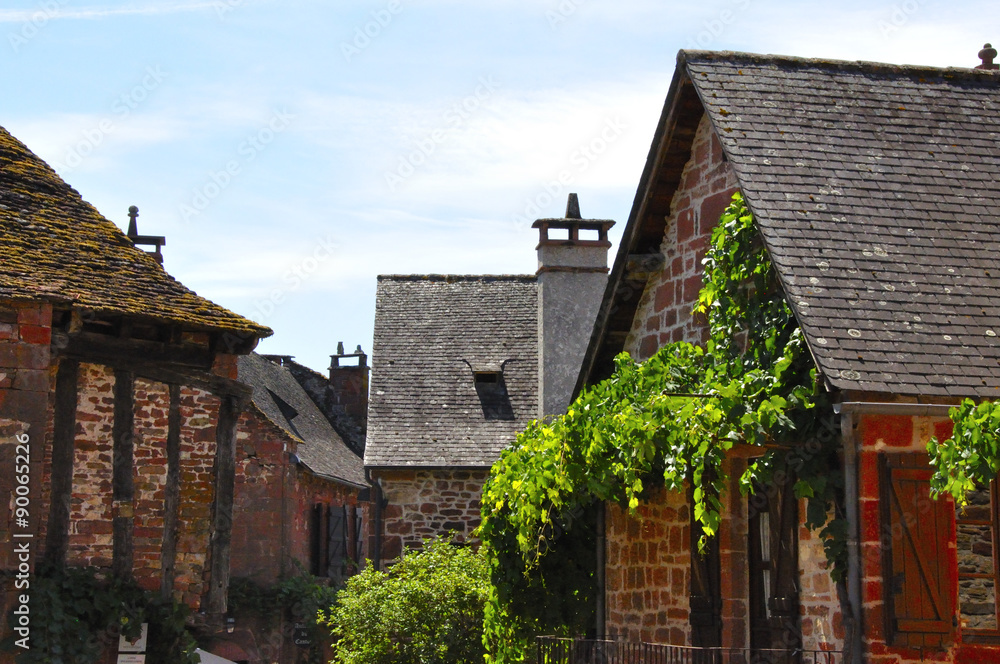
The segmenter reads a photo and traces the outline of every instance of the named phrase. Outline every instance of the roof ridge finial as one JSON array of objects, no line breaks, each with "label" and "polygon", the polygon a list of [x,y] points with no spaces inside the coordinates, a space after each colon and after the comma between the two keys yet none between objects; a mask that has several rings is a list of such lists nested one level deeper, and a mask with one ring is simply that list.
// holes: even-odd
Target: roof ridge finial
[{"label": "roof ridge finial", "polygon": [[1000,65],[994,63],[993,60],[997,57],[998,52],[990,43],[986,43],[983,48],[978,53],[978,57],[982,60],[982,64],[975,67],[976,69],[991,70],[996,70],[1000,69]]},{"label": "roof ridge finial", "polygon": [[127,233],[128,237],[133,238],[138,237],[137,224],[137,218],[139,214],[138,206],[133,205],[128,208],[129,219],[130,219]]},{"label": "roof ridge finial", "polygon": [[568,198],[565,218],[570,219],[582,219],[580,209],[577,193],[569,193]]}]

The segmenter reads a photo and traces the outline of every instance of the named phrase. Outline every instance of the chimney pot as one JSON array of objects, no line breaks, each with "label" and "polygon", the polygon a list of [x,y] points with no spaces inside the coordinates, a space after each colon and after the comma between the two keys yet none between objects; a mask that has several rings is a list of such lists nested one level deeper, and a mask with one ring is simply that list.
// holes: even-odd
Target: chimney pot
[{"label": "chimney pot", "polygon": [[565,216],[568,219],[581,219],[581,215],[578,197],[577,193],[570,193],[568,197],[567,206]]},{"label": "chimney pot", "polygon": [[993,63],[999,52],[989,44],[991,43],[985,43],[983,49],[979,50],[978,57],[981,59],[982,63],[974,68],[986,70],[996,70],[1000,69],[1000,65]]}]

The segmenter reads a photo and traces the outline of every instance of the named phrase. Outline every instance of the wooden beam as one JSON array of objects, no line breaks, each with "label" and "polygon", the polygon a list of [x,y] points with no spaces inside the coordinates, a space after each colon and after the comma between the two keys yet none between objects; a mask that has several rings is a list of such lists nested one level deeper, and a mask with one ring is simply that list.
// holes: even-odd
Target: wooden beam
[{"label": "wooden beam", "polygon": [[235,451],[236,429],[239,417],[240,403],[234,396],[222,396],[216,432],[215,497],[213,505],[213,530],[210,542],[210,554],[211,566],[208,591],[202,609],[210,616],[220,616],[226,613],[229,580],[235,476]]},{"label": "wooden beam", "polygon": [[127,579],[132,577],[134,557],[133,531],[134,527],[134,480],[134,375],[127,370],[116,369],[114,390],[113,455],[112,497],[113,501],[113,546],[112,573],[115,578]]},{"label": "wooden beam", "polygon": [[67,355],[95,358],[103,357],[137,361],[146,363],[153,362],[166,363],[178,366],[209,370],[212,365],[213,355],[208,348],[190,345],[178,345],[162,342],[128,338],[120,338],[93,332],[81,331],[77,333],[66,335],[65,339],[66,345],[64,351]]},{"label": "wooden beam", "polygon": [[127,370],[138,376],[162,383],[185,385],[206,390],[218,396],[233,395],[243,401],[248,400],[252,394],[252,388],[240,382],[205,371],[167,361],[162,361],[151,358],[136,358],[106,354],[97,348],[89,349],[78,344],[69,344],[70,336],[60,333],[53,333],[53,347],[60,348],[60,356],[86,362],[98,363],[117,369]]},{"label": "wooden beam", "polygon": [[181,428],[180,405],[180,386],[176,384],[169,384],[170,401],[168,419],[168,430],[166,447],[167,473],[165,488],[163,539],[161,545],[161,599],[170,600],[174,587],[180,487],[180,434]]},{"label": "wooden beam", "polygon": [[51,490],[45,549],[43,565],[53,567],[63,567],[68,549],[68,541],[72,487],[78,384],[78,361],[63,359],[59,364],[56,380],[53,432],[51,478],[50,482]]}]

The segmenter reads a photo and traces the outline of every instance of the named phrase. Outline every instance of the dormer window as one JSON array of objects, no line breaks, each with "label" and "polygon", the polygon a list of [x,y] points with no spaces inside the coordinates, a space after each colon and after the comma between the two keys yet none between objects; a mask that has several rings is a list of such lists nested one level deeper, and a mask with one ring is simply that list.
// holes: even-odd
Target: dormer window
[{"label": "dormer window", "polygon": [[467,362],[472,370],[473,383],[481,404],[483,416],[486,420],[514,420],[514,415],[503,373],[503,364],[482,363],[478,365]]},{"label": "dormer window", "polygon": [[501,373],[498,371],[476,371],[474,374],[474,378],[476,385],[498,385],[501,381]]}]

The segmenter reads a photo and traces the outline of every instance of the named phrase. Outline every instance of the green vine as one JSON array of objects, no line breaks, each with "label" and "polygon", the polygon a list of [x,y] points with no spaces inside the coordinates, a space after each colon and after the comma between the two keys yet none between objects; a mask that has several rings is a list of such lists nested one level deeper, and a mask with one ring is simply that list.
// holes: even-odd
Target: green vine
[{"label": "green vine", "polygon": [[142,623],[149,623],[147,662],[151,664],[196,664],[195,641],[186,628],[188,607],[171,601],[164,601],[157,595],[142,589],[133,581],[110,579],[106,570],[87,567],[41,571],[31,579],[31,624],[30,649],[25,651],[15,647],[11,639],[4,643],[4,650],[19,653],[16,661],[21,664],[90,664],[97,661],[109,646],[117,646],[119,634],[131,639],[139,637]]},{"label": "green vine", "polygon": [[[547,422],[532,421],[494,466],[483,493],[480,534],[489,552],[494,589],[487,612],[485,639],[496,662],[521,660],[530,636],[541,631],[571,633],[587,628],[594,589],[587,547],[593,550],[592,522],[587,516],[599,501],[613,501],[633,511],[656,485],[676,492],[692,484],[694,516],[703,531],[701,544],[719,532],[721,497],[727,484],[720,462],[736,444],[761,447],[761,456],[751,462],[740,483],[744,492],[792,480],[795,496],[807,499],[806,525],[820,531],[835,580],[842,580],[846,564],[846,528],[836,509],[842,482],[836,455],[839,441],[831,405],[820,384],[800,330],[788,306],[748,209],[737,193],[713,233],[704,264],[704,285],[694,312],[706,316],[710,333],[704,348],[683,342],[669,344],[640,365],[623,353],[616,358],[613,377],[583,391],[564,415]],[[561,556],[546,555],[558,548]]]},{"label": "green vine", "polygon": [[954,426],[951,437],[940,443],[936,437],[931,438],[927,446],[931,465],[936,469],[931,479],[931,487],[934,495],[951,494],[959,505],[965,505],[968,493],[996,478],[1000,465],[1000,404],[993,402],[976,403],[970,399],[965,399],[958,407],[950,409],[949,414]]}]

